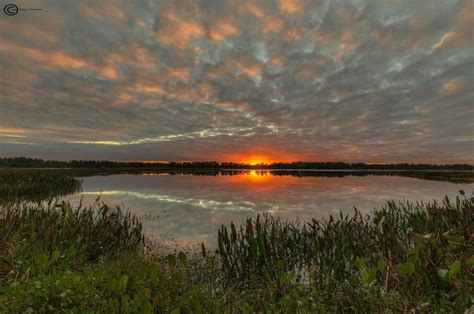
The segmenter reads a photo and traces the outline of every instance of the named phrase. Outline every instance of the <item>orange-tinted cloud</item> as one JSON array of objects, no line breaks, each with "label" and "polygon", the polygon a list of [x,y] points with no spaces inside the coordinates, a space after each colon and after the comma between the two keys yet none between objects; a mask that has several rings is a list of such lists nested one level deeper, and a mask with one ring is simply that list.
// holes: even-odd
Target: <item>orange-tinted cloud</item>
[{"label": "orange-tinted cloud", "polygon": [[415,1],[400,1],[385,5],[377,1],[367,4],[356,1],[285,1],[252,1],[248,0],[210,1],[163,1],[97,3],[95,12],[87,2],[73,3],[58,1],[53,5],[37,3],[44,11],[0,19],[0,125],[25,131],[21,133],[3,131],[3,135],[25,136],[21,141],[39,144],[21,151],[3,141],[0,151],[12,154],[25,152],[54,158],[187,159],[218,159],[223,160],[264,155],[271,159],[328,159],[385,161],[390,160],[418,161],[427,160],[450,161],[457,160],[472,161],[471,150],[472,91],[468,88],[472,75],[472,1],[447,2],[440,0],[432,0],[427,7]]},{"label": "orange-tinted cloud", "polygon": [[464,89],[465,85],[465,84],[463,81],[459,80],[452,80],[447,82],[442,85],[442,93],[446,95],[449,95],[457,93]]},{"label": "orange-tinted cloud", "polygon": [[468,25],[474,25],[474,5],[472,1],[473,0],[469,0],[465,1],[466,4],[462,7],[456,18],[457,22],[461,24]]},{"label": "orange-tinted cloud", "polygon": [[294,28],[289,30],[285,33],[285,39],[289,41],[294,41],[299,40],[304,33],[305,31],[305,29],[301,28],[296,29]]},{"label": "orange-tinted cloud", "polygon": [[238,12],[245,13],[249,13],[255,15],[256,17],[263,18],[265,14],[264,10],[261,6],[254,2],[254,1],[245,0],[243,1],[237,1],[237,8]]},{"label": "orange-tinted cloud", "polygon": [[172,77],[182,79],[180,80],[185,80],[189,79],[190,75],[190,69],[187,67],[169,67],[167,70],[167,74]]},{"label": "orange-tinted cloud", "polygon": [[382,31],[382,30],[377,29],[370,31],[370,38],[375,42],[379,44],[384,44],[388,42],[391,40],[390,36]]},{"label": "orange-tinted cloud", "polygon": [[159,94],[163,93],[163,91],[162,87],[156,84],[154,84],[148,83],[150,84],[140,82],[136,84],[135,83],[134,90],[138,92],[155,94]]},{"label": "orange-tinted cloud", "polygon": [[268,16],[266,17],[261,19],[262,27],[263,25],[263,30],[265,33],[278,32],[282,26],[283,24],[283,20],[277,17],[274,17]]},{"label": "orange-tinted cloud", "polygon": [[289,13],[293,13],[291,14],[298,12],[302,9],[302,5],[299,0],[280,0],[280,7],[282,11]]},{"label": "orange-tinted cloud", "polygon": [[239,31],[236,25],[235,25],[229,21],[224,19],[221,19],[216,22],[210,26],[210,37],[214,40],[219,41],[223,41],[229,36],[237,34]]},{"label": "orange-tinted cloud", "polygon": [[175,11],[167,10],[162,16],[166,23],[164,27],[159,28],[156,33],[156,39],[159,41],[168,45],[173,45],[180,48],[184,48],[190,39],[200,37],[206,33],[202,25],[193,20],[187,19],[178,15]]},{"label": "orange-tinted cloud", "polygon": [[0,127],[0,136],[7,136],[20,137],[24,136],[21,134],[25,133],[25,129],[18,128],[14,127]]},{"label": "orange-tinted cloud", "polygon": [[257,63],[254,63],[250,64],[238,61],[236,63],[237,66],[245,75],[250,76],[260,76],[262,72],[262,65]]}]

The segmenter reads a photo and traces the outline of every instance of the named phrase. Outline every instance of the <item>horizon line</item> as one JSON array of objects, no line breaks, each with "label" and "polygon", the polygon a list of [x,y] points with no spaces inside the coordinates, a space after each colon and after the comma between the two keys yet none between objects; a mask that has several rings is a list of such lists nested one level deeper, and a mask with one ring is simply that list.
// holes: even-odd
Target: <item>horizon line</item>
[{"label": "horizon line", "polygon": [[180,163],[216,163],[220,164],[225,163],[230,163],[249,166],[256,166],[260,165],[269,166],[276,164],[312,163],[330,163],[337,164],[335,163],[354,164],[377,165],[395,165],[400,164],[423,165],[465,165],[474,166],[474,164],[466,163],[448,163],[410,162],[362,162],[358,161],[352,162],[336,160],[338,161],[305,161],[301,160],[289,161],[283,161],[261,162],[255,163],[245,162],[229,161],[207,160],[131,160],[121,160],[99,159],[45,159],[37,157],[16,156],[14,157],[0,157],[0,159],[19,159],[23,158],[26,159],[41,160],[47,162],[71,162],[76,161],[93,162],[102,162],[125,163],[161,164]]}]

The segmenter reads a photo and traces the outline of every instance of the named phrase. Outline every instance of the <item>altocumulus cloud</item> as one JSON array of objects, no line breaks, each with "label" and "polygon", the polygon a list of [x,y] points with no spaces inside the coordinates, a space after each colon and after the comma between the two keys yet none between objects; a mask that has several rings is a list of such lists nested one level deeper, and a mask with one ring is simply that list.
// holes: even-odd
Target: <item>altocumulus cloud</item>
[{"label": "altocumulus cloud", "polygon": [[421,162],[474,162],[473,49],[474,6],[471,1],[418,0],[388,1],[283,0],[279,1],[213,0],[181,1],[25,1],[16,3],[21,7],[42,7],[42,11],[0,16],[0,151],[3,156],[27,155],[48,158],[139,160],[230,160],[247,153],[267,153],[284,160],[330,160],[388,162],[406,161]]}]

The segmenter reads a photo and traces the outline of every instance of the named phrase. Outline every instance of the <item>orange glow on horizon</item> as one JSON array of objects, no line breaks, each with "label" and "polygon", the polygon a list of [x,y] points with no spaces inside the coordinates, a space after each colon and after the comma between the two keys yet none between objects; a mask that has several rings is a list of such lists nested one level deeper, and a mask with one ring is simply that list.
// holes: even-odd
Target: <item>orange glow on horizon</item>
[{"label": "orange glow on horizon", "polygon": [[281,162],[284,163],[289,163],[301,160],[308,159],[294,156],[287,155],[283,155],[277,152],[267,153],[253,152],[245,153],[223,155],[210,157],[204,160],[197,160],[193,159],[185,160],[129,160],[132,162],[157,163],[182,162],[200,162],[213,161],[222,163],[227,162],[232,162],[240,164],[245,165],[257,166],[261,164],[264,165],[268,165]]},{"label": "orange glow on horizon", "polygon": [[247,157],[243,157],[238,160],[238,162],[246,164],[249,164],[253,166],[261,164],[270,164],[274,162],[274,160],[268,156],[266,155],[251,155]]}]

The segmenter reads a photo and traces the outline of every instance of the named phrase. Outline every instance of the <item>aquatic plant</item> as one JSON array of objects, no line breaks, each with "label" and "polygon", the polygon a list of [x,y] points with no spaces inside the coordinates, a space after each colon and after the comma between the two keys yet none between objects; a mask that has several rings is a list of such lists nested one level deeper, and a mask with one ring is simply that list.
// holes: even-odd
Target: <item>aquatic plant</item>
[{"label": "aquatic plant", "polygon": [[63,171],[47,170],[15,169],[0,169],[0,203],[11,202],[31,201],[38,202],[74,193],[81,189],[81,181],[75,178],[70,174]]},{"label": "aquatic plant", "polygon": [[[309,222],[287,221],[268,215],[260,215],[254,219],[249,219],[241,225],[239,231],[231,222],[230,231],[224,225],[218,233],[218,252],[223,270],[229,282],[236,281],[242,286],[251,286],[258,283],[279,288],[289,275],[296,282],[306,279],[327,301],[348,287],[366,286],[380,293],[398,292],[408,299],[416,300],[427,294],[441,302],[439,298],[448,298],[464,305],[472,303],[474,271],[472,264],[474,253],[474,198],[458,197],[453,202],[446,198],[441,202],[434,201],[426,203],[390,202],[370,215],[362,215],[357,209],[352,216],[329,217],[325,220],[313,220]],[[450,269],[452,276],[447,276]]]},{"label": "aquatic plant", "polygon": [[12,204],[0,205],[0,253],[3,263],[0,269],[24,269],[32,266],[22,262],[33,258],[31,257],[44,255],[49,258],[58,254],[66,254],[71,257],[85,259],[89,261],[95,261],[104,256],[119,252],[131,248],[135,248],[143,242],[142,228],[141,224],[130,212],[125,213],[118,207],[112,208],[103,203],[97,202],[90,206],[84,207],[80,205],[74,208],[67,202],[51,202],[47,204]]},{"label": "aquatic plant", "polygon": [[179,313],[254,312],[293,313],[336,312],[463,312],[473,306],[474,268],[473,230],[474,217],[473,199],[463,196],[451,201],[421,203],[391,202],[367,216],[355,211],[353,216],[341,216],[305,222],[289,221],[266,214],[247,220],[239,228],[232,224],[219,230],[217,255],[212,254],[203,246],[201,255],[196,252],[179,252],[163,255],[146,247],[140,223],[131,214],[99,202],[93,206],[75,207],[63,202],[36,203],[20,202],[0,205],[0,312],[32,312]]}]

